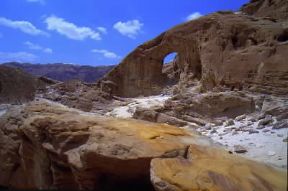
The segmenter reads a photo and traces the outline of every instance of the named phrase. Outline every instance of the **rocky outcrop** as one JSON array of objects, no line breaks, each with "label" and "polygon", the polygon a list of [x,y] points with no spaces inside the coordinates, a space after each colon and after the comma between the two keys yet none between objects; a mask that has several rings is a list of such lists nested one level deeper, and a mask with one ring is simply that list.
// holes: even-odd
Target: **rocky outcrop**
[{"label": "rocky outcrop", "polygon": [[7,103],[11,103],[16,104],[23,103],[29,101],[33,99],[36,92],[37,86],[41,84],[42,87],[44,83],[42,83],[32,76],[18,69],[8,67],[4,66],[0,66],[0,104]]},{"label": "rocky outcrop", "polygon": [[180,156],[184,156],[187,145],[182,139],[194,139],[186,132],[173,126],[152,124],[147,122],[96,117],[95,115],[80,113],[77,110],[69,109],[65,107],[40,101],[41,102],[32,102],[24,107],[16,108],[5,114],[0,121],[0,185],[6,187],[20,189],[65,189],[114,190],[153,190],[149,179],[150,161],[154,158],[168,158]]},{"label": "rocky outcrop", "polygon": [[151,108],[147,109],[143,108],[137,108],[133,116],[133,118],[155,122],[162,123],[166,123],[178,126],[184,126],[190,123],[194,123],[200,126],[203,126],[210,122],[217,123],[221,122],[220,118],[234,118],[239,115],[253,113],[256,109],[256,105],[253,97],[247,95],[242,92],[225,91],[227,92],[211,92],[199,94],[194,93],[179,94],[166,101],[163,107]]},{"label": "rocky outcrop", "polygon": [[241,9],[241,11],[250,15],[253,15],[259,17],[268,17],[271,19],[278,19],[287,20],[288,16],[288,1],[286,0],[251,0],[249,3],[244,5]]},{"label": "rocky outcrop", "polygon": [[[169,81],[165,72],[163,72],[163,61],[166,55],[175,52],[178,54],[173,64],[173,71],[179,78],[178,84],[181,84],[181,89],[191,85],[191,82],[201,80],[202,91],[211,90],[215,87],[219,86],[226,87],[232,90],[238,89],[239,90],[245,89],[260,92],[280,94],[284,95],[288,93],[288,81],[287,77],[288,73],[288,67],[285,56],[288,51],[287,17],[280,21],[257,17],[239,13],[227,12],[219,12],[177,26],[163,33],[154,39],[143,44],[138,47],[125,58],[121,63],[105,76],[98,85],[103,89],[107,90],[118,96],[131,97],[143,95],[159,94]],[[286,3],[281,4],[282,9],[287,9]]]},{"label": "rocky outcrop", "polygon": [[84,66],[68,64],[59,63],[49,64],[35,64],[23,63],[12,62],[8,63],[4,63],[2,64],[11,67],[18,68],[32,75],[36,76],[45,77],[60,81],[76,80],[80,80],[84,82],[92,83],[96,81],[101,78],[114,67],[114,65],[110,66],[95,66],[97,67],[89,66]]},{"label": "rocky outcrop", "polygon": [[151,179],[156,190],[159,191],[177,191],[192,190],[198,191],[202,190],[213,191],[244,191],[248,190],[275,191],[285,191],[287,187],[287,172],[281,172],[274,170],[267,166],[263,166],[256,163],[224,152],[216,148],[191,145],[188,150],[187,159],[182,159],[178,158],[172,159],[153,159],[151,163]]},{"label": "rocky outcrop", "polygon": [[11,189],[52,189],[61,190],[65,189],[110,191],[115,190],[162,190],[219,190],[239,190],[243,191],[256,190],[282,191],[285,186],[286,177],[284,172],[266,166],[229,155],[226,151],[209,148],[212,144],[204,138],[190,133],[186,130],[163,124],[155,124],[142,121],[99,117],[90,113],[86,113],[57,104],[44,101],[35,101],[23,106],[14,106],[5,114],[0,119],[0,186]]},{"label": "rocky outcrop", "polygon": [[41,94],[41,97],[60,103],[72,108],[80,109],[80,110],[88,112],[93,110],[94,111],[106,110],[109,106],[110,100],[112,99],[111,95],[110,95],[105,92],[100,91],[96,88],[94,84],[87,84],[82,82],[78,80],[69,80],[71,81],[62,82],[49,86],[46,91]]}]

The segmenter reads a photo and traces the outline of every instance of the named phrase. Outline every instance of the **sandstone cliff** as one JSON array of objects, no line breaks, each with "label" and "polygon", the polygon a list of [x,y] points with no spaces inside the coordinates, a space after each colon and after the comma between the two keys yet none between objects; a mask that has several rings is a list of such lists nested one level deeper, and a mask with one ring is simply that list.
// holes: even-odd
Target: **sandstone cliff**
[{"label": "sandstone cliff", "polygon": [[[181,85],[181,89],[193,85],[194,80],[200,80],[203,91],[210,90],[217,86],[225,86],[232,89],[246,89],[260,92],[280,94],[284,95],[288,93],[288,68],[287,61],[285,57],[288,52],[288,35],[287,14],[280,14],[281,20],[277,20],[265,17],[257,17],[262,9],[251,11],[251,15],[229,12],[220,12],[199,18],[199,19],[179,25],[163,33],[154,39],[143,44],[138,47],[132,52],[115,68],[103,78],[99,85],[104,91],[109,91],[118,96],[131,97],[142,95],[158,94],[166,86],[168,81],[167,76],[163,70],[163,60],[168,53],[176,52],[178,55],[173,64],[173,70],[179,78],[178,84]],[[273,4],[285,13],[287,8],[287,1],[283,0]],[[255,3],[260,3],[265,13],[267,1],[253,1],[252,4],[246,5],[243,10],[250,13],[247,8]],[[276,9],[270,13],[278,13],[278,9]]]}]

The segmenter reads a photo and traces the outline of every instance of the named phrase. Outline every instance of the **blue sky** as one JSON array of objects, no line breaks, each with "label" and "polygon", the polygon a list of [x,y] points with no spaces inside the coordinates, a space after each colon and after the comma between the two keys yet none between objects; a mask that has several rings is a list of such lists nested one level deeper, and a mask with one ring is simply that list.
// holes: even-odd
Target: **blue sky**
[{"label": "blue sky", "polygon": [[53,63],[58,62],[71,63],[85,65],[100,65],[117,64],[131,51],[140,44],[155,37],[166,30],[189,19],[196,19],[200,16],[205,15],[220,10],[238,10],[242,4],[247,3],[249,0],[142,0],[0,0],[0,62],[11,61],[16,61],[36,63]]}]

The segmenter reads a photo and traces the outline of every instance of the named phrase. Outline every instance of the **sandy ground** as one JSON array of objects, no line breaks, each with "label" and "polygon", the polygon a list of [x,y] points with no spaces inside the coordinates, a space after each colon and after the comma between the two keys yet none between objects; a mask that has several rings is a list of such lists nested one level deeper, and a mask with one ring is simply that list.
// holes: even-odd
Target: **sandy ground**
[{"label": "sandy ground", "polygon": [[[234,124],[229,126],[222,125],[220,126],[212,126],[212,127],[208,124],[204,127],[197,129],[200,134],[211,139],[217,144],[223,145],[227,151],[232,151],[235,155],[235,146],[239,145],[247,151],[238,155],[240,155],[250,159],[266,163],[275,167],[282,168],[287,168],[287,142],[282,141],[287,138],[288,132],[288,128],[280,129],[272,129],[272,126],[267,126],[261,130],[257,129],[258,125],[258,121],[254,122],[250,122],[249,117],[238,121],[234,120]],[[110,112],[106,113],[106,116],[110,116],[122,118],[131,118],[137,107],[149,108],[155,106],[162,106],[166,100],[170,98],[169,96],[162,96],[155,96],[135,98],[131,99],[129,104],[125,106],[116,107]],[[234,129],[238,129],[241,127],[249,127],[250,132],[237,131]],[[185,127],[189,129],[189,126]],[[274,123],[276,122],[274,118]]]}]

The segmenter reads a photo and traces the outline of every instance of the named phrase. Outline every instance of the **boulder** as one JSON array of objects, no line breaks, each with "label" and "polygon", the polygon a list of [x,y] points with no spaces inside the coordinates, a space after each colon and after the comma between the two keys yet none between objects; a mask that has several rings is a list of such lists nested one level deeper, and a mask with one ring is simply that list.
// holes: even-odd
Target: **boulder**
[{"label": "boulder", "polygon": [[209,92],[201,94],[194,95],[188,94],[183,95],[178,98],[169,100],[165,102],[164,109],[174,111],[175,115],[193,115],[193,113],[201,116],[205,118],[223,117],[224,116],[231,118],[244,114],[250,113],[255,110],[255,106],[253,98],[236,92],[232,92],[228,91],[229,92]]},{"label": "boulder", "polygon": [[94,115],[85,113],[56,104],[40,101],[36,101],[30,103],[25,106],[19,106],[7,112],[0,120],[0,185],[12,189],[66,189],[113,190],[117,189],[122,190],[153,190],[149,179],[150,167],[150,161],[154,158],[166,158],[182,156],[186,153],[187,144],[182,140],[187,139],[193,139],[193,136],[181,129],[167,125],[154,124],[142,121],[98,117]]},{"label": "boulder", "polygon": [[200,191],[204,190],[209,191],[249,191],[253,190],[262,191],[286,191],[287,185],[287,172],[277,170],[240,157],[235,156],[225,151],[212,147],[202,147],[198,145],[191,145],[189,148],[188,153],[186,158],[162,159],[153,159],[151,163],[151,180],[156,191],[182,191],[187,190]]}]

